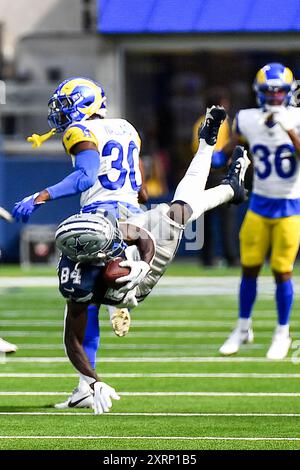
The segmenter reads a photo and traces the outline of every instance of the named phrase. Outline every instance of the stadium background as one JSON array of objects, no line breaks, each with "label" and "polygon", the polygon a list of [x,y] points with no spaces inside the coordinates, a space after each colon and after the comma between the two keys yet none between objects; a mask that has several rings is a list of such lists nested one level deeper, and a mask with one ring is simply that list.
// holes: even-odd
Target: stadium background
[{"label": "stadium background", "polygon": [[[191,156],[192,125],[203,111],[207,89],[221,85],[231,93],[231,117],[241,108],[256,104],[251,88],[256,71],[268,61],[282,61],[293,70],[297,79],[300,73],[299,38],[298,31],[300,27],[298,0],[289,0],[282,11],[280,2],[275,0],[257,1],[244,0],[235,4],[230,0],[219,2],[215,0],[188,1],[172,0],[139,2],[134,0],[44,0],[42,8],[37,0],[14,3],[1,0],[1,48],[0,77],[6,87],[6,103],[0,105],[2,143],[0,156],[0,204],[11,210],[15,201],[60,179],[70,171],[70,163],[65,156],[58,136],[34,152],[25,140],[26,136],[47,130],[47,102],[55,86],[65,77],[82,75],[94,78],[102,84],[107,94],[110,117],[123,116],[134,124],[142,136],[143,146],[142,152],[146,163],[159,158],[165,174],[162,198],[169,198]],[[37,212],[31,219],[30,224],[55,224],[67,215],[77,211],[78,199],[74,197],[51,203],[51,208]],[[20,223],[9,226],[0,221],[0,244],[3,262],[17,262],[19,257]],[[237,230],[245,210],[241,208],[237,217]],[[186,255],[183,247],[179,253]]]},{"label": "stadium background", "polygon": [[[76,383],[76,375],[64,353],[62,338],[64,301],[58,294],[54,268],[23,270],[2,264],[0,272],[1,311],[0,316],[0,335],[20,348],[12,357],[0,357],[0,449],[227,449],[300,449],[299,360],[299,268],[295,272],[295,307],[290,326],[294,342],[288,359],[278,362],[266,360],[265,355],[276,323],[272,281],[267,268],[263,271],[259,286],[260,295],[255,307],[254,324],[256,339],[254,345],[244,345],[237,357],[221,358],[217,352],[236,320],[239,271],[235,268],[202,270],[196,263],[173,263],[152,296],[134,312],[131,331],[125,338],[115,338],[105,312],[101,313],[101,344],[99,370],[104,380],[117,389],[122,398],[108,415],[94,418],[89,410],[55,410],[53,404],[66,398]],[[232,112],[255,103],[251,88],[254,75],[259,67],[272,60],[282,61],[293,70],[297,79],[300,73],[300,6],[298,0],[288,0],[283,4],[278,0],[146,0],[42,0],[11,1],[0,0],[1,44],[1,77],[6,89],[6,104],[0,104],[1,131],[0,186],[0,204],[10,210],[15,201],[61,178],[70,171],[70,164],[63,152],[59,139],[50,141],[35,153],[25,141],[26,135],[47,130],[47,101],[56,84],[65,77],[76,75],[90,76],[102,83],[109,100],[109,115],[127,117],[139,129],[144,142],[143,155],[153,157],[157,152],[169,156],[168,189],[172,190],[189,158],[192,125],[203,109],[207,89],[214,85],[224,85],[232,93]],[[54,224],[78,209],[78,198],[66,198],[34,214],[29,225]],[[0,244],[3,262],[18,262],[21,225],[0,222]]]}]

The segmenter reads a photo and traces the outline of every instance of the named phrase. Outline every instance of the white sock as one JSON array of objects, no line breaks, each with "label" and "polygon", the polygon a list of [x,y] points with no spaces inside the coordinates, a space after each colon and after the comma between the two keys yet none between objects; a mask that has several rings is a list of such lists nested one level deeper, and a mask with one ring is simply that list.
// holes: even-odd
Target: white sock
[{"label": "white sock", "polygon": [[[200,139],[199,147],[184,176],[177,186],[173,199],[173,201],[179,200],[188,204],[191,208],[193,212],[192,218],[194,220],[200,216],[203,210],[203,204],[202,199],[204,190],[211,165],[211,159],[214,148],[215,147],[207,144],[204,139]],[[195,213],[197,217],[194,216]]]},{"label": "white sock", "polygon": [[278,324],[276,328],[276,334],[280,334],[280,335],[288,337],[289,335],[289,324],[285,325],[282,325]]},{"label": "white sock", "polygon": [[90,387],[89,386],[87,382],[83,377],[84,376],[79,375],[79,380],[78,387],[81,391],[85,391],[89,390]]},{"label": "white sock", "polygon": [[251,324],[251,318],[239,318],[238,321],[238,328],[243,331],[248,330],[250,328]]},{"label": "white sock", "polygon": [[202,192],[201,198],[198,202],[198,207],[193,209],[193,213],[189,220],[191,222],[197,219],[205,212],[214,208],[231,200],[234,194],[234,192],[230,185],[225,184],[221,184],[213,188],[208,189]]},{"label": "white sock", "polygon": [[234,192],[232,188],[229,184],[221,184],[217,186],[204,191],[203,198],[203,212],[214,208],[220,205],[230,201],[234,195]]},{"label": "white sock", "polygon": [[81,386],[83,387],[87,387],[89,390],[89,385],[94,383],[96,380],[95,378],[79,373],[79,377],[80,379],[79,384],[83,385]]},{"label": "white sock", "polygon": [[106,305],[107,310],[109,314],[110,320],[111,321],[112,321],[112,317],[116,310],[116,307],[108,305]]}]

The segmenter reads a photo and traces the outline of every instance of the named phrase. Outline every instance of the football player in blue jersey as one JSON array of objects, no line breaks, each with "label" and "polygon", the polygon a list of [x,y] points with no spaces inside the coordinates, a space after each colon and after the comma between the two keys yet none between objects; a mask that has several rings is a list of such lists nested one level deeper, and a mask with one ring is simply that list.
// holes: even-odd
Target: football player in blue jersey
[{"label": "football player in blue jersey", "polygon": [[240,232],[240,243],[242,274],[239,296],[239,318],[237,326],[220,349],[222,355],[231,355],[238,351],[242,343],[252,342],[254,337],[251,325],[251,316],[256,297],[257,287],[257,278],[270,249],[271,253],[270,263],[276,284],[276,299],[278,322],[267,356],[270,359],[284,359],[288,353],[291,343],[289,331],[289,322],[293,301],[293,292],[292,275],[294,262],[298,252],[300,235],[300,109],[291,105],[294,86],[294,78],[290,69],[279,63],[269,63],[257,72],[254,84],[258,108],[240,110],[236,116],[232,143],[223,149],[227,154],[238,142],[247,141],[253,158],[254,173],[253,190],[249,207]]},{"label": "football player in blue jersey", "polygon": [[[177,187],[171,204],[160,204],[155,208],[144,213],[133,216],[120,224],[108,211],[97,211],[93,214],[80,213],[70,217],[60,224],[56,233],[56,243],[62,254],[58,270],[60,291],[67,301],[64,336],[66,352],[71,362],[89,386],[93,397],[93,407],[96,414],[108,412],[112,405],[112,399],[119,399],[114,389],[101,381],[95,371],[91,368],[82,346],[88,306],[90,302],[109,303],[116,305],[134,306],[146,298],[164,273],[167,267],[173,260],[185,227],[190,222],[198,218],[205,211],[229,201],[238,203],[244,200],[245,194],[243,182],[246,169],[250,162],[243,148],[237,147],[233,155],[233,161],[227,176],[219,186],[204,191],[219,128],[226,116],[224,108],[213,107],[207,111],[205,122],[199,133],[199,147],[183,178]],[[123,284],[119,287],[108,287],[103,276],[106,263],[120,255],[125,259],[119,265],[131,267],[129,274],[116,280],[116,284]],[[134,260],[129,262],[126,254],[127,247],[134,249]]]},{"label": "football player in blue jersey", "polygon": [[[32,213],[49,201],[80,193],[81,197],[80,203],[83,214],[99,209],[107,210],[118,218],[126,217],[130,214],[136,214],[142,211],[139,204],[147,201],[147,194],[143,181],[143,168],[139,157],[141,141],[136,129],[125,119],[107,119],[106,96],[102,87],[92,80],[79,77],[65,80],[56,88],[48,103],[48,119],[51,131],[41,136],[35,134],[27,139],[36,147],[56,133],[61,133],[63,145],[67,155],[71,158],[74,171],[61,181],[43,190],[26,197],[15,205],[13,212],[15,219],[27,222]],[[90,305],[84,343],[84,348],[94,368],[100,335],[98,319],[99,309],[97,305]],[[130,323],[130,315],[127,309],[108,307],[114,331],[119,336],[124,336],[128,331]],[[76,402],[78,407],[91,405],[90,395],[86,393],[86,382],[80,381],[71,398],[57,407],[67,407]]]}]

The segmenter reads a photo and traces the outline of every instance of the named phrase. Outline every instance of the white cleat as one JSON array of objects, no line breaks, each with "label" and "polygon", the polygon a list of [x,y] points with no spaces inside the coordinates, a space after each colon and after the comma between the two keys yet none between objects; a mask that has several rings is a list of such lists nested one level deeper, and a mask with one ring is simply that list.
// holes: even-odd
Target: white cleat
[{"label": "white cleat", "polygon": [[275,332],[274,336],[273,337],[271,345],[266,355],[267,358],[273,360],[280,360],[284,359],[287,355],[292,341],[291,337],[281,333]]},{"label": "white cleat", "polygon": [[120,337],[125,336],[128,332],[130,327],[131,317],[130,319],[130,314],[127,308],[116,308],[111,318],[112,326],[114,331],[116,335]]},{"label": "white cleat", "polygon": [[250,328],[246,330],[241,330],[238,326],[230,335],[229,337],[221,347],[219,350],[220,353],[225,356],[230,355],[237,353],[241,345],[245,343],[252,343],[254,339],[254,336],[252,328]]},{"label": "white cleat", "polygon": [[93,406],[93,398],[92,391],[88,389],[82,390],[81,391],[78,387],[73,390],[73,391],[71,395],[66,401],[61,403],[55,404],[55,408],[59,409],[76,408],[92,408]]},{"label": "white cleat", "polygon": [[17,346],[4,340],[5,339],[0,338],[0,352],[3,353],[9,353],[16,352],[18,348]]}]

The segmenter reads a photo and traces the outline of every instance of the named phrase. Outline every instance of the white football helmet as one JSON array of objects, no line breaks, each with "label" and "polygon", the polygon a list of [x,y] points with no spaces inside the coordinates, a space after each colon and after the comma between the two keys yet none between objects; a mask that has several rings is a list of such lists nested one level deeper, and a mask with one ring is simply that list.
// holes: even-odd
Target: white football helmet
[{"label": "white football helmet", "polygon": [[111,214],[106,211],[92,213],[79,213],[68,218],[59,225],[55,235],[56,245],[61,252],[75,262],[87,263],[98,261],[105,261],[118,256],[125,250],[126,245],[123,241],[123,236],[118,227],[118,222]]}]

